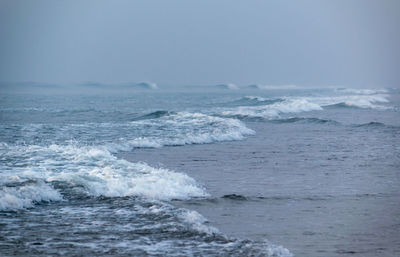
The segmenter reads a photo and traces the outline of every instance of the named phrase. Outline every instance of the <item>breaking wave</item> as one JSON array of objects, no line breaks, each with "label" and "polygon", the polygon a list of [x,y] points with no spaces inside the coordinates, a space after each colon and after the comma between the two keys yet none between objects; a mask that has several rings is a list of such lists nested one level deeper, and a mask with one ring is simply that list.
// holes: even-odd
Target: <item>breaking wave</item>
[{"label": "breaking wave", "polygon": [[264,119],[268,120],[280,118],[282,114],[299,113],[313,111],[320,111],[326,108],[353,108],[372,109],[383,110],[391,108],[383,104],[388,103],[388,95],[382,94],[377,94],[375,95],[350,95],[326,97],[285,97],[272,99],[254,96],[247,96],[235,101],[241,106],[229,108],[220,108],[218,114],[224,117],[228,117],[242,119]]},{"label": "breaking wave", "polygon": [[[2,189],[0,189],[0,211],[9,210],[15,210],[33,207],[35,204],[43,202],[59,201],[63,199],[60,193],[49,185],[41,181],[28,180],[27,183],[10,184],[2,185]],[[17,176],[10,177],[15,180],[22,180]]]},{"label": "breaking wave", "polygon": [[[127,248],[131,239],[125,241],[118,248],[131,252],[167,255],[172,251],[182,254],[193,253],[193,248],[200,254],[209,251],[227,254],[234,256],[248,255],[277,256],[289,257],[293,255],[284,247],[274,245],[268,242],[258,242],[229,238],[210,225],[204,217],[195,211],[175,207],[165,201],[176,199],[183,200],[191,198],[204,198],[209,196],[206,192],[195,180],[184,174],[164,169],[154,168],[144,163],[132,163],[124,160],[118,159],[105,149],[100,147],[79,147],[75,145],[51,145],[47,146],[29,145],[10,145],[2,143],[0,148],[3,154],[2,158],[13,161],[2,164],[1,168],[3,172],[0,187],[0,211],[16,211],[32,207],[36,204],[59,201],[73,201],[75,196],[82,200],[82,196],[93,197],[105,196],[120,202],[128,201],[125,196],[135,197],[134,206],[131,202],[120,205],[118,209],[109,209],[97,213],[96,208],[87,208],[71,205],[57,210],[62,216],[64,211],[66,219],[78,217],[85,220],[81,225],[73,226],[71,230],[63,229],[64,235],[78,231],[85,230],[85,224],[90,224],[90,233],[96,234],[99,228],[104,234],[103,222],[110,222],[109,215],[131,222],[122,223],[126,227],[118,227],[117,231],[129,229],[139,234],[145,234],[157,242],[150,247],[145,241],[135,241],[132,247]],[[176,241],[181,241],[183,235],[186,244],[182,246],[175,246]],[[112,227],[119,226],[119,222],[113,223]],[[107,240],[101,243],[100,245],[107,244]],[[42,241],[50,244],[54,241]],[[75,251],[75,246],[69,251]],[[49,219],[54,218],[50,214]],[[106,245],[105,249],[111,246]],[[236,196],[226,196],[232,198]]]},{"label": "breaking wave", "polygon": [[160,110],[162,111],[157,111],[147,114],[143,115],[133,119],[133,121],[137,120],[154,119],[160,118],[166,116],[172,115],[177,113],[166,111],[164,111]]},{"label": "breaking wave", "polygon": [[353,108],[374,109],[386,109],[390,108],[381,104],[384,103],[388,103],[388,95],[382,94],[375,95],[352,95],[332,97],[317,97],[313,100],[318,103],[322,106],[329,107],[349,107]]},{"label": "breaking wave", "polygon": [[236,90],[240,88],[237,85],[230,83],[227,84],[221,84],[213,86],[217,89],[233,90]]},{"label": "breaking wave", "polygon": [[[55,142],[66,144],[72,141],[77,141],[84,145],[95,145],[104,147],[108,150],[114,152],[131,150],[132,148],[172,146],[192,144],[200,144],[244,139],[248,135],[256,133],[239,120],[223,117],[216,117],[209,115],[198,113],[157,111],[135,118],[131,122],[113,123],[94,123],[72,124],[40,124],[18,125],[0,125],[1,129],[9,133],[24,133],[24,140],[19,143],[28,144],[37,144],[37,135],[46,135],[46,137],[42,137],[40,143],[49,145]],[[3,135],[9,140],[15,137],[11,135]],[[11,140],[6,143],[16,143]]]},{"label": "breaking wave", "polygon": [[[160,200],[183,199],[194,197],[204,197],[208,194],[191,178],[184,174],[164,169],[153,168],[144,163],[133,163],[123,160],[117,159],[112,153],[143,147],[155,147],[209,143],[232,140],[242,140],[245,136],[255,133],[239,120],[212,116],[198,113],[178,113],[163,111],[157,111],[142,116],[131,122],[118,123],[59,124],[44,124],[12,125],[12,129],[8,129],[7,125],[2,125],[2,131],[10,131],[24,134],[24,141],[9,142],[0,144],[1,159],[0,164],[2,171],[0,188],[0,210],[12,210],[32,207],[35,203],[57,201],[65,198],[63,191],[66,187],[76,193],[95,197],[100,196],[114,197],[134,196]],[[38,135],[42,135],[40,143],[36,140]],[[13,138],[11,134],[8,138]]]},{"label": "breaking wave", "polygon": [[[61,145],[39,146],[35,145],[25,146],[10,146],[4,143],[2,147],[3,157],[18,165],[2,165],[2,170],[7,172],[2,174],[0,197],[0,210],[17,209],[32,207],[34,203],[46,201],[57,201],[62,199],[63,192],[62,188],[66,188],[76,193],[91,196],[103,196],[112,197],[135,196],[158,200],[187,199],[193,197],[204,197],[208,194],[191,178],[185,174],[163,169],[154,168],[144,163],[133,163],[119,159],[103,148],[95,147],[79,147],[75,145]],[[63,187],[59,187],[59,183],[63,184]]]},{"label": "breaking wave", "polygon": [[242,106],[235,108],[224,110],[220,113],[224,116],[240,118],[240,119],[253,118],[274,119],[279,118],[281,114],[288,113],[296,113],[305,112],[309,111],[322,110],[322,107],[305,99],[290,99],[266,105],[258,106]]},{"label": "breaking wave", "polygon": [[364,95],[371,95],[380,94],[384,94],[388,93],[388,90],[384,89],[362,89],[344,88],[337,88],[336,91],[342,93],[346,93]]},{"label": "breaking wave", "polygon": [[247,105],[251,106],[256,105],[266,105],[284,101],[284,99],[280,98],[266,98],[255,96],[246,96],[232,102],[232,104],[239,105]]}]

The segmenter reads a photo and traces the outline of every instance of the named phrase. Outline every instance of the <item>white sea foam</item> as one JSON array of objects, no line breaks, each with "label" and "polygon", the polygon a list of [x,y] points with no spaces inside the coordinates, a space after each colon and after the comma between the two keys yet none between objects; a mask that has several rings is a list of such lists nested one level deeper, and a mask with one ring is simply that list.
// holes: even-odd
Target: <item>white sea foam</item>
[{"label": "white sea foam", "polygon": [[[339,105],[351,107],[374,109],[386,109],[391,108],[381,104],[389,103],[387,94],[381,94],[369,95],[346,95],[326,97],[282,97],[276,102],[272,101],[274,99],[270,99],[254,96],[247,96],[242,99],[257,101],[263,105],[253,106],[242,106],[231,108],[225,108],[219,110],[222,115],[230,117],[256,117],[268,119],[272,119],[279,118],[281,114],[290,113],[296,113],[323,110],[324,107]],[[271,101],[269,105],[264,103],[268,101]]]},{"label": "white sea foam", "polygon": [[179,217],[184,223],[188,224],[191,228],[192,229],[197,231],[201,233],[205,233],[210,235],[219,233],[218,229],[215,228],[206,224],[207,220],[201,215],[197,212],[192,210],[182,209],[181,210],[180,214],[179,212]]},{"label": "white sea foam", "polygon": [[278,118],[280,114],[287,113],[297,113],[301,112],[318,110],[322,110],[322,107],[319,105],[311,102],[305,99],[289,99],[287,100],[267,105],[257,106],[243,106],[222,111],[222,115],[231,116],[257,117],[265,118],[267,119]]},{"label": "white sea foam", "polygon": [[342,104],[346,106],[353,107],[361,108],[378,109],[387,109],[388,107],[382,105],[377,103],[388,103],[388,95],[384,94],[377,94],[375,95],[348,95],[342,96],[322,97],[318,97],[308,98],[309,100],[322,106],[326,106]]},{"label": "white sea foam", "polygon": [[[143,147],[156,148],[164,146],[170,146],[194,144],[201,144],[225,141],[242,140],[245,136],[254,134],[255,132],[247,127],[244,123],[236,119],[216,117],[199,113],[193,113],[181,112],[157,119],[150,119],[131,122],[133,124],[142,127],[146,127],[158,133],[152,133],[147,136],[138,137],[127,141],[120,145],[110,144],[108,149],[117,150],[128,150],[132,148],[138,148]],[[163,136],[158,135],[159,131],[163,131]]]},{"label": "white sea foam", "polygon": [[367,95],[382,94],[388,93],[389,92],[385,89],[363,89],[345,88],[337,88],[336,91],[342,93],[347,93],[363,95]]},{"label": "white sea foam", "polygon": [[[6,173],[2,175],[2,189],[0,193],[0,210],[25,208],[30,207],[35,203],[43,201],[55,201],[61,199],[61,194],[50,185],[54,182],[64,183],[77,192],[93,196],[106,196],[110,197],[129,196],[137,196],[149,199],[165,200],[178,199],[187,199],[193,197],[204,197],[208,194],[191,178],[185,174],[163,169],[154,168],[144,163],[132,163],[124,160],[118,159],[105,149],[97,147],[80,147],[73,145],[27,146],[13,146],[3,145],[8,150],[4,157],[13,159],[21,165],[27,167],[21,169],[10,167],[6,168]],[[19,187],[9,186],[10,178],[16,176],[26,184]],[[27,183],[31,181],[44,181],[39,183]]]},{"label": "white sea foam", "polygon": [[58,201],[62,199],[62,197],[60,193],[47,184],[43,182],[36,182],[28,185],[7,187],[8,186],[4,186],[0,191],[0,210],[14,210],[32,207],[35,203],[55,201]]},{"label": "white sea foam", "polygon": [[[133,163],[118,159],[110,153],[126,150],[130,150],[135,147],[159,147],[173,145],[200,144],[231,140],[239,140],[255,132],[236,119],[216,117],[198,113],[189,113],[181,112],[159,117],[123,123],[106,123],[58,125],[33,124],[26,126],[19,127],[29,144],[24,143],[9,145],[5,143],[0,143],[1,160],[11,160],[0,162],[2,172],[0,184],[3,188],[1,209],[9,209],[13,201],[15,209],[30,207],[36,202],[45,201],[54,201],[59,199],[58,192],[51,186],[58,182],[68,184],[74,191],[94,196],[135,196],[160,200],[183,199],[207,196],[206,192],[191,178],[184,174],[162,169],[157,169],[142,163]],[[36,135],[48,132],[55,133],[50,140],[56,140],[59,144],[46,143],[46,137],[41,145],[34,144]],[[12,189],[8,182],[10,178],[16,176],[20,179],[17,182],[26,186]],[[85,135],[83,139],[97,144],[90,146],[83,141],[68,140],[70,135]],[[29,196],[28,192],[31,187],[37,187],[38,195]],[[36,185],[25,183],[31,180],[44,182]],[[121,139],[116,136],[127,136]],[[143,135],[138,138],[134,135]]]},{"label": "white sea foam", "polygon": [[244,123],[236,119],[217,117],[199,113],[179,112],[161,116],[157,115],[147,115],[145,119],[141,119],[116,123],[90,123],[68,124],[38,124],[16,125],[0,125],[0,129],[5,131],[18,130],[24,135],[24,142],[20,143],[35,145],[37,141],[37,135],[41,135],[46,134],[47,136],[41,138],[41,144],[45,144],[49,145],[56,141],[60,144],[68,144],[72,141],[79,141],[80,144],[87,145],[96,145],[104,148],[114,153],[120,151],[128,151],[134,148],[141,148],[145,147],[158,148],[163,146],[195,144],[201,144],[244,139],[247,135],[251,135],[256,132],[246,127]]}]

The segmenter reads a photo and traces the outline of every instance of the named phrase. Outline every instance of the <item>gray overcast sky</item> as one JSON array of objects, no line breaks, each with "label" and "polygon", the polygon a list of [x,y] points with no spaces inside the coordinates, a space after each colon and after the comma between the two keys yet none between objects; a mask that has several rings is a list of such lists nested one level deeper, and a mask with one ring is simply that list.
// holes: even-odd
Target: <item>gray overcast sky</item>
[{"label": "gray overcast sky", "polygon": [[38,1],[0,0],[0,81],[32,81],[58,83],[73,83],[85,81],[96,81],[109,83],[147,80],[162,84],[210,84],[230,82],[241,84],[257,83],[266,84],[331,85],[356,86],[384,86],[399,87],[400,81],[400,0],[340,0],[334,1],[314,0],[238,1],[226,0],[178,0],[108,1],[94,0],[64,1],[58,0]]}]

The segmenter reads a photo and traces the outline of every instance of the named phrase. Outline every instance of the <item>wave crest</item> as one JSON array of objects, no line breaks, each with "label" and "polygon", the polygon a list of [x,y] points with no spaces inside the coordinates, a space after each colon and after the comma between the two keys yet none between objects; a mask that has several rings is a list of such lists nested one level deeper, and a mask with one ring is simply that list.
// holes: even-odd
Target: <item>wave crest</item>
[{"label": "wave crest", "polygon": [[[8,172],[2,175],[6,178],[14,178],[20,186],[10,183],[10,179],[1,179],[0,204],[0,210],[20,209],[32,207],[36,203],[44,201],[57,201],[67,197],[64,187],[78,195],[117,197],[128,196],[134,196],[157,200],[187,199],[194,197],[204,197],[208,194],[197,184],[195,180],[185,174],[159,168],[154,168],[144,163],[132,163],[125,160],[118,159],[103,147],[79,147],[75,145],[23,146],[10,146],[3,143],[2,150],[6,150],[5,158],[12,159],[26,168],[8,167],[2,169]],[[63,187],[56,186],[61,183]],[[29,181],[38,181],[33,183]]]},{"label": "wave crest", "polygon": [[43,202],[60,201],[62,198],[61,194],[49,185],[41,181],[37,181],[37,182],[19,186],[7,186],[3,185],[3,187],[0,191],[0,211],[9,210],[15,210],[33,207],[37,203]]}]

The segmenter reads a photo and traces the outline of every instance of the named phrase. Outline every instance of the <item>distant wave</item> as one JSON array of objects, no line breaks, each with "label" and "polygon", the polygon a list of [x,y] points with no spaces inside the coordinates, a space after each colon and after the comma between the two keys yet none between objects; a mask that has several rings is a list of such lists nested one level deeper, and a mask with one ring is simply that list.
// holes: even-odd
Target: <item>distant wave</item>
[{"label": "distant wave", "polygon": [[377,122],[370,122],[368,123],[367,123],[355,125],[357,127],[385,127],[388,125],[383,124],[385,123]]},{"label": "distant wave", "polygon": [[228,194],[221,197],[224,199],[236,200],[243,201],[248,199],[244,196],[236,194]]},{"label": "distant wave", "polygon": [[230,83],[226,84],[220,84],[213,86],[217,89],[235,90],[239,89],[239,87],[234,84]]},{"label": "distant wave", "polygon": [[60,113],[75,113],[84,112],[97,111],[93,108],[71,108],[67,109],[55,108],[49,108],[31,107],[19,107],[15,108],[0,108],[0,112],[37,112]]},{"label": "distant wave", "polygon": [[284,99],[280,98],[266,98],[255,96],[245,96],[241,98],[226,104],[246,105],[261,105],[266,104],[266,105],[284,101]]},{"label": "distant wave", "polygon": [[133,121],[137,120],[154,119],[160,118],[166,116],[175,114],[177,113],[166,111],[165,111],[159,110],[161,111],[157,111],[147,114],[143,115],[133,119]]},{"label": "distant wave", "polygon": [[322,106],[329,107],[347,107],[356,108],[379,109],[388,109],[389,107],[381,105],[381,103],[388,103],[388,95],[384,94],[379,94],[375,95],[349,95],[345,96],[325,97],[318,97],[313,100],[317,102]]},{"label": "distant wave", "polygon": [[396,130],[400,130],[400,126],[390,125],[380,122],[370,122],[366,123],[353,125],[353,127],[359,128],[376,129],[385,129]]},{"label": "distant wave", "polygon": [[158,89],[158,87],[156,83],[148,82],[141,82],[131,85],[134,87],[138,87],[142,89]]},{"label": "distant wave", "polygon": [[297,113],[313,111],[320,111],[326,108],[355,108],[380,109],[384,110],[390,108],[390,107],[381,104],[389,103],[387,94],[379,94],[375,95],[352,95],[323,97],[286,97],[271,99],[254,96],[247,96],[233,102],[240,106],[234,107],[220,108],[218,114],[224,117],[228,117],[242,119],[251,119],[255,120],[260,119],[264,119],[268,120],[280,118],[282,114]]},{"label": "distant wave", "polygon": [[341,124],[338,122],[333,120],[316,118],[312,117],[311,118],[297,117],[293,117],[291,118],[286,118],[273,120],[274,123],[306,123],[325,124],[329,124],[336,125]]},{"label": "distant wave", "polygon": [[108,84],[96,82],[86,82],[79,85],[79,87],[87,87],[93,89],[115,90],[126,89],[149,89],[151,90],[158,89],[158,87],[156,83],[146,81],[142,81],[144,82],[130,83]]},{"label": "distant wave", "polygon": [[280,101],[265,105],[257,106],[240,106],[235,108],[231,108],[226,110],[222,110],[221,114],[224,116],[231,117],[254,118],[273,119],[279,118],[280,114],[287,113],[298,113],[302,112],[318,110],[322,110],[322,107],[305,99],[287,99],[289,100]]},{"label": "distant wave", "polygon": [[268,90],[286,90],[295,89],[299,89],[299,87],[295,85],[264,85],[256,84],[252,84],[245,87],[246,88],[251,89]]},{"label": "distant wave", "polygon": [[365,95],[384,94],[388,93],[388,90],[384,89],[363,89],[345,88],[336,88],[336,89],[337,92],[346,93],[356,94]]},{"label": "distant wave", "polygon": [[238,100],[244,104],[249,103],[255,103],[260,104],[264,103],[268,104],[276,102],[280,102],[285,101],[288,103],[291,101],[300,101],[304,100],[312,103],[320,105],[321,107],[328,106],[356,107],[361,108],[366,108],[377,109],[388,108],[381,105],[377,105],[376,103],[389,103],[388,99],[389,95],[385,94],[378,94],[374,95],[343,95],[339,96],[319,97],[286,97],[271,99],[255,96],[247,96]]}]

